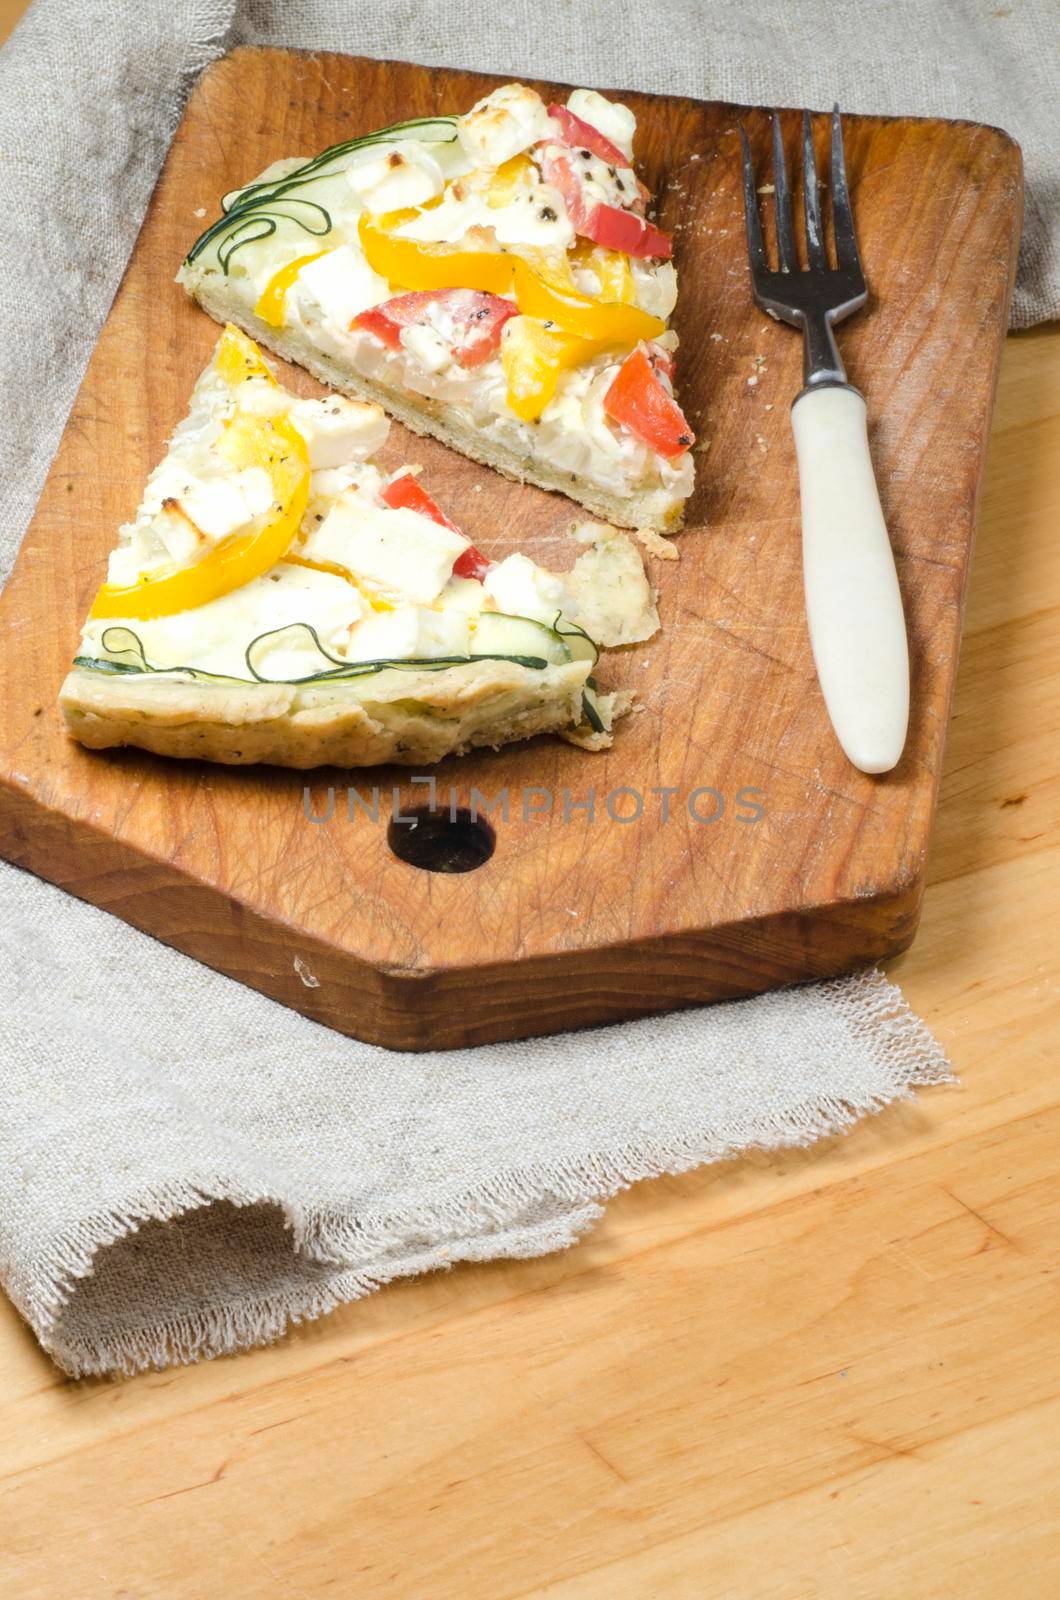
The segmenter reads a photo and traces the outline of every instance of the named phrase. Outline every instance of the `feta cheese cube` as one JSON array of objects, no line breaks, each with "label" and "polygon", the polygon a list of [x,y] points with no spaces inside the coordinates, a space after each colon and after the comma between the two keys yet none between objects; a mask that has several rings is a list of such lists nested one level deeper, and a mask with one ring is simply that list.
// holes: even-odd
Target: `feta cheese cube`
[{"label": "feta cheese cube", "polygon": [[339,496],[321,524],[311,533],[304,546],[305,555],[337,563],[355,575],[414,602],[428,605],[435,600],[451,577],[454,562],[470,543],[461,535],[407,508],[395,509],[371,503],[362,492],[351,488]]},{"label": "feta cheese cube", "polygon": [[300,399],[291,406],[289,414],[291,423],[306,442],[312,471],[340,467],[351,461],[362,460],[375,453],[387,441],[389,422],[381,407],[374,403],[351,400],[338,395],[331,395],[323,399]]},{"label": "feta cheese cube", "polygon": [[632,159],[633,139],[636,126],[635,116],[627,107],[619,103],[609,101],[596,91],[577,89],[568,98],[568,110],[596,129]]},{"label": "feta cheese cube", "polygon": [[495,168],[547,136],[552,126],[544,104],[535,92],[518,83],[501,87],[477,103],[470,112],[458,119],[458,138],[465,151],[478,165]]},{"label": "feta cheese cube", "polygon": [[553,185],[541,183],[514,197],[507,205],[492,211],[492,222],[498,243],[512,245],[527,244],[544,248],[566,248],[574,242],[575,234],[562,194]]},{"label": "feta cheese cube", "polygon": [[302,268],[288,296],[288,314],[292,309],[303,318],[321,318],[341,332],[347,331],[354,317],[363,311],[390,298],[391,292],[388,282],[370,267],[357,243],[348,242],[310,262]]},{"label": "feta cheese cube", "polygon": [[396,141],[366,148],[356,156],[346,171],[347,181],[368,212],[381,213],[422,205],[442,192],[444,180],[440,165],[419,141]]},{"label": "feta cheese cube", "polygon": [[452,363],[451,352],[441,334],[429,325],[419,324],[401,328],[400,343],[426,371],[435,373],[443,370]]},{"label": "feta cheese cube", "polygon": [[236,473],[222,477],[191,479],[177,498],[163,503],[163,510],[175,508],[178,513],[189,520],[209,542],[216,542],[228,536],[267,511],[273,503],[274,497],[272,481],[266,469],[260,466],[249,466]]},{"label": "feta cheese cube", "polygon": [[498,611],[509,615],[526,617],[552,625],[557,613],[571,607],[571,598],[560,579],[538,566],[522,553],[515,553],[493,566],[483,579],[483,588]]}]

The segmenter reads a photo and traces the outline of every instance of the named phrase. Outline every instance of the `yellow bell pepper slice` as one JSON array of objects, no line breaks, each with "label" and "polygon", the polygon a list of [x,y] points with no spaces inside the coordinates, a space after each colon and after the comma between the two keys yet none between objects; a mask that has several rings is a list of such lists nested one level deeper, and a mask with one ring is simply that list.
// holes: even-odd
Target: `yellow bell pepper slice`
[{"label": "yellow bell pepper slice", "polygon": [[250,466],[261,466],[269,473],[276,502],[283,505],[301,482],[308,458],[302,437],[284,416],[263,417],[250,413],[238,411],[225,422],[213,448],[237,471]]},{"label": "yellow bell pepper slice", "polygon": [[340,563],[306,557],[289,551],[283,558],[285,563],[316,571],[327,573],[344,579],[362,595],[374,612],[390,612],[396,609],[395,604],[384,598],[365,581],[360,579]]},{"label": "yellow bell pepper slice", "polygon": [[522,314],[550,322],[573,336],[632,347],[641,341],[657,338],[665,331],[665,322],[634,305],[631,269],[627,257],[616,251],[595,252],[590,264],[600,277],[604,290],[600,300],[578,292],[565,251],[521,248],[518,253],[475,250],[402,238],[394,231],[413,211],[378,218],[362,215],[359,225],[362,246],[369,265],[395,287],[414,290],[465,288],[503,295],[513,291]]},{"label": "yellow bell pepper slice", "polygon": [[120,618],[149,620],[198,607],[234,590],[268,571],[285,555],[298,532],[307,504],[309,488],[309,460],[305,442],[288,421],[244,415],[236,418],[222,450],[244,464],[253,461],[269,470],[280,512],[253,532],[231,535],[196,563],[143,576],[136,584],[126,586],[102,585],[90,611],[91,618]]},{"label": "yellow bell pepper slice", "polygon": [[652,340],[665,332],[665,322],[632,304],[604,302],[551,283],[534,271],[526,261],[516,257],[514,277],[515,295],[521,313],[553,323],[562,331],[580,338],[631,347],[643,340]]},{"label": "yellow bell pepper slice", "polygon": [[394,217],[402,218],[401,212],[384,219],[362,214],[359,223],[360,242],[369,265],[392,286],[409,290],[464,288],[502,295],[511,289],[513,274],[513,258],[506,253],[464,249],[444,244],[427,243],[397,236],[392,230]]},{"label": "yellow bell pepper slice", "polygon": [[635,286],[629,257],[620,251],[591,243],[585,240],[578,240],[572,252],[573,260],[594,272],[601,284],[600,299],[607,302],[633,303],[635,299]]},{"label": "yellow bell pepper slice", "polygon": [[537,171],[528,155],[524,152],[511,158],[503,163],[490,175],[486,188],[486,202],[491,209],[498,209],[507,205],[523,191],[539,180]]},{"label": "yellow bell pepper slice", "polygon": [[322,250],[300,256],[279,269],[271,278],[259,298],[255,308],[256,315],[270,326],[278,328],[284,326],[287,295],[302,269],[311,262],[330,252],[330,250]]},{"label": "yellow bell pepper slice", "polygon": [[540,417],[555,392],[561,372],[577,366],[604,347],[600,342],[581,339],[545,326],[541,321],[527,316],[515,316],[506,323],[502,337],[501,358],[507,386],[507,400],[515,414],[524,420],[531,421]]},{"label": "yellow bell pepper slice", "polygon": [[217,372],[233,387],[248,377],[262,377],[275,386],[276,381],[262,357],[257,345],[234,324],[227,323],[215,352],[214,362]]},{"label": "yellow bell pepper slice", "polygon": [[569,295],[577,295],[579,291],[572,273],[570,259],[566,250],[561,247],[538,247],[518,245],[514,251],[536,276],[558,293]]}]

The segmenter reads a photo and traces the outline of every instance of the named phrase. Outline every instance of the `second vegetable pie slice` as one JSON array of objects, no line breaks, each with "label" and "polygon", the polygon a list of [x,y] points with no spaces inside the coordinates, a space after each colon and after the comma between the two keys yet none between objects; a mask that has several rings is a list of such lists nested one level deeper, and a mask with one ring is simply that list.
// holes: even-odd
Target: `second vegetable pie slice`
[{"label": "second vegetable pie slice", "polygon": [[282,160],[222,201],[222,215],[195,243],[179,273],[184,286],[219,321],[231,321],[344,393],[381,402],[396,418],[517,479],[562,492],[617,524],[673,532],[693,487],[692,432],[673,393],[676,333],[667,325],[678,295],[669,236],[647,219],[648,192],[632,170],[635,119],[628,109],[591,91],[575,90],[565,105],[546,105],[532,89],[515,83],[498,89],[465,114],[403,123],[332,147],[313,159]]},{"label": "second vegetable pie slice", "polygon": [[122,529],[59,698],[71,733],[89,747],[135,745],[164,754],[235,763],[267,762],[300,767],[430,763],[466,750],[558,731],[591,749],[609,745],[611,723],[630,704],[628,694],[601,692],[594,675],[600,647],[650,638],[659,622],[640,556],[626,534],[590,523],[574,529],[578,557],[570,571],[552,574],[518,551],[495,561],[475,548],[421,486],[414,467],[388,472],[369,460],[385,443],[390,424],[379,405],[336,396],[302,400],[280,387],[254,343],[233,326],[227,327],[132,521]]}]

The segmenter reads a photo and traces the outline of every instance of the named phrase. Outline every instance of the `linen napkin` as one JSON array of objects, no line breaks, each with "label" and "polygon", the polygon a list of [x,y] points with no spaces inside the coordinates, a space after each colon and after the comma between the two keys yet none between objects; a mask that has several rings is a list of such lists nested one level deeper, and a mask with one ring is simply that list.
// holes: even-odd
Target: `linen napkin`
[{"label": "linen napkin", "polygon": [[[576,1035],[418,1057],[388,1052],[339,1037],[11,867],[0,867],[0,942],[5,980],[0,1021],[0,1281],[52,1357],[71,1374],[129,1372],[246,1348],[397,1277],[465,1260],[532,1256],[572,1244],[622,1185],[748,1150],[805,1144],[949,1074],[941,1049],[878,973]],[[1045,118],[1056,99],[1048,0],[1011,5],[825,3],[752,5],[511,0],[501,29],[468,0],[416,0],[351,8],[339,0],[153,1],[119,8],[104,0],[37,0],[0,56],[0,311],[0,387],[7,425],[0,440],[0,574],[9,570],[189,88],[200,69],[230,45],[249,42],[340,49],[522,74],[757,101],[964,115],[1004,123],[1023,140],[1031,192],[1015,319],[1020,326],[1058,312],[1058,222],[1049,205],[1060,165]]]}]

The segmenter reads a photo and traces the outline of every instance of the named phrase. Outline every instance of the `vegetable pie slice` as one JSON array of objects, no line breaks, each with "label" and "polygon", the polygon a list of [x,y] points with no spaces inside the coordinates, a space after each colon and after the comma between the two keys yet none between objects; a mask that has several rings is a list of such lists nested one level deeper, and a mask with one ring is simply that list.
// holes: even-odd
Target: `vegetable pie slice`
[{"label": "vegetable pie slice", "polygon": [[194,244],[178,276],[186,288],[218,321],[234,321],[263,343],[345,394],[379,401],[397,420],[517,479],[561,491],[614,523],[671,532],[680,525],[693,483],[692,432],[672,393],[677,334],[667,326],[678,293],[669,237],[645,216],[649,195],[631,167],[635,120],[630,110],[591,91],[575,90],[566,105],[546,105],[532,89],[514,83],[494,91],[465,115],[408,122],[333,146],[312,160],[282,160],[222,202],[223,215]]},{"label": "vegetable pie slice", "polygon": [[59,699],[71,733],[90,748],[135,744],[158,753],[234,763],[268,762],[297,767],[431,763],[451,754],[556,730],[591,749],[609,745],[612,720],[629,706],[629,695],[599,693],[593,674],[600,644],[625,644],[649,637],[659,625],[652,592],[632,541],[614,529],[588,523],[574,532],[584,548],[569,573],[551,574],[519,552],[494,562],[478,551],[434,502],[411,467],[388,473],[368,459],[385,443],[390,424],[380,406],[337,396],[303,400],[281,388],[254,343],[231,325],[227,327],[131,523],[122,528]]}]

